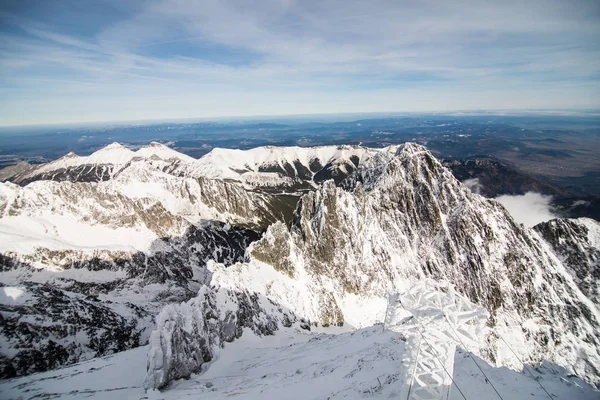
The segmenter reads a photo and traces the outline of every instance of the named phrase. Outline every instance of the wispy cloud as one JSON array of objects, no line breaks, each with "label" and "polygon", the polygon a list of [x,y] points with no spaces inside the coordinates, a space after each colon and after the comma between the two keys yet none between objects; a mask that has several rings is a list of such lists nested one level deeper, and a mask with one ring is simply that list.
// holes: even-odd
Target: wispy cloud
[{"label": "wispy cloud", "polygon": [[[45,5],[44,12],[36,13],[36,4],[0,13],[0,81],[0,124],[50,122],[83,119],[124,119],[156,117],[157,104],[161,105],[161,117],[185,117],[219,115],[356,111],[422,111],[474,108],[594,108],[600,107],[600,5],[593,1],[534,1],[525,2],[465,1],[460,4],[434,1],[412,2],[390,1],[317,1],[270,0],[259,2],[182,0],[134,2],[125,10],[114,0],[103,0],[110,13],[99,13],[83,2],[65,18],[65,7]],[[85,115],[74,113],[71,109],[86,109]]]},{"label": "wispy cloud", "polygon": [[464,181],[462,183],[470,189],[473,193],[480,194],[483,188],[478,178],[472,178]]}]

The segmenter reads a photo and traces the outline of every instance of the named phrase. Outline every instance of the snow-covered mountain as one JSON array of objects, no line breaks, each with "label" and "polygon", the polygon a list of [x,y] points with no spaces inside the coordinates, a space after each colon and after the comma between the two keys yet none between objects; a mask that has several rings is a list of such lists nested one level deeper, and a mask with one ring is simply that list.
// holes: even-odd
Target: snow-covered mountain
[{"label": "snow-covered mountain", "polygon": [[[304,400],[309,399],[395,399],[400,398],[402,386],[400,379],[406,371],[404,356],[407,343],[395,332],[382,330],[382,324],[349,332],[319,333],[284,328],[274,336],[260,338],[247,331],[241,338],[219,350],[204,372],[176,382],[163,392],[144,390],[144,375],[136,372],[145,370],[148,345],[61,369],[9,380],[0,381],[0,391],[6,399],[34,399],[47,397],[74,400],[85,398],[100,400],[131,400],[148,399],[181,400],[193,398],[203,398],[219,400],[241,399],[245,400],[274,399]],[[502,398],[513,400],[549,400],[545,390],[555,399],[582,400],[596,400],[600,393],[558,366],[547,364],[530,369],[535,379],[524,369],[514,370],[495,367],[476,357],[480,371],[467,352],[457,349],[453,378],[461,393],[454,385],[448,400],[464,400],[461,391],[467,399],[500,399],[486,380],[493,383]]]},{"label": "snow-covered mountain", "polygon": [[[206,219],[225,221],[244,225],[262,230],[275,221],[289,219],[301,194],[305,191],[313,189],[319,182],[332,178],[339,182],[355,169],[361,161],[380,151],[356,146],[328,146],[309,148],[288,148],[262,147],[246,151],[223,149],[215,149],[198,160],[177,152],[159,143],[154,142],[134,152],[116,142],[84,158],[71,153],[53,162],[27,168],[7,171],[4,175],[8,181],[26,187],[23,194],[15,193],[11,198],[42,196],[37,193],[46,192],[43,196],[47,204],[62,203],[65,196],[56,191],[73,192],[71,198],[77,197],[77,189],[88,191],[93,190],[101,193],[84,196],[92,199],[101,196],[111,203],[119,203],[123,195],[135,201],[147,198],[159,200],[168,211],[192,221]],[[125,206],[127,215],[131,214],[130,207]],[[38,183],[38,186],[28,187],[28,183]],[[74,214],[83,215],[81,209]],[[90,183],[87,187],[79,183]]]},{"label": "snow-covered mountain", "polygon": [[351,173],[362,162],[377,152],[377,150],[358,146],[325,146],[308,148],[294,147],[260,147],[249,150],[226,149],[216,148],[198,160],[178,152],[160,143],[154,142],[134,152],[118,143],[114,143],[91,154],[83,157],[70,153],[55,161],[41,165],[7,169],[3,175],[4,179],[23,185],[39,180],[46,180],[80,182],[96,182],[110,180],[127,168],[133,162],[141,160],[163,171],[174,175],[198,178],[229,180],[243,183],[245,187],[261,189],[270,188],[306,189],[314,187],[316,183],[331,179],[339,182]]},{"label": "snow-covered mountain", "polygon": [[[324,327],[364,328],[383,321],[390,293],[401,293],[428,278],[457,291],[476,306],[487,310],[489,329],[473,352],[491,365],[521,369],[524,363],[550,362],[594,384],[600,383],[600,316],[597,285],[600,224],[593,220],[556,220],[529,230],[516,223],[501,205],[471,192],[422,146],[411,144],[380,149],[344,146],[303,149],[266,147],[245,151],[216,149],[197,161],[156,143],[135,152],[114,144],[85,158],[73,155],[17,173],[0,186],[0,280],[4,297],[0,296],[2,377],[21,375],[119,351],[151,341],[147,387],[166,387],[172,380],[205,370],[208,359],[248,332],[265,335]],[[43,365],[32,362],[40,354],[50,361]]]},{"label": "snow-covered mountain", "polygon": [[131,162],[137,159],[175,163],[191,163],[196,162],[193,158],[175,151],[160,143],[154,142],[134,152],[118,143],[113,143],[87,156],[81,157],[72,152],[59,159],[52,162],[36,166],[31,166],[27,170],[19,171],[9,179],[14,182],[24,184],[39,180],[69,181],[76,182],[96,182],[110,179]]},{"label": "snow-covered mountain", "polygon": [[[519,352],[519,357],[532,362],[551,360],[594,382],[599,380],[600,350],[599,310],[594,301],[581,291],[569,269],[537,232],[518,225],[501,205],[474,194],[459,182],[423,147],[407,143],[395,152],[381,152],[367,161],[338,188],[331,182],[324,183],[319,189],[304,196],[299,203],[291,229],[279,224],[272,225],[262,239],[250,246],[251,262],[226,268],[212,264],[213,283],[228,287],[244,288],[261,293],[279,302],[299,314],[326,324],[365,326],[382,319],[383,302],[387,293],[400,291],[426,277],[450,282],[462,293],[488,310],[493,329],[487,337],[481,355],[501,365],[515,366],[516,361],[499,351],[505,341]],[[590,224],[597,227],[599,223],[589,220]]]},{"label": "snow-covered mountain", "polygon": [[[260,237],[257,232],[245,228],[263,229],[274,221],[289,219],[300,195],[285,194],[277,181],[268,187],[269,192],[252,190],[241,181],[211,177],[192,172],[209,163],[190,158],[158,143],[153,143],[134,152],[118,144],[112,144],[84,158],[71,154],[53,162],[22,171],[11,177],[12,182],[0,183],[0,252],[3,272],[0,281],[4,288],[2,307],[5,323],[2,327],[2,376],[12,376],[55,367],[138,345],[148,340],[153,318],[164,304],[190,299],[195,296],[201,284],[210,281],[205,265],[210,260],[228,264],[244,260],[247,245]],[[272,172],[255,171],[257,179],[270,185]],[[338,154],[338,147],[311,149],[313,153]],[[31,362],[37,355],[46,353],[45,362]],[[313,159],[305,151],[304,163]]]},{"label": "snow-covered mountain", "polygon": [[191,174],[198,176],[204,176],[210,178],[229,179],[243,182],[251,186],[266,186],[274,183],[285,186],[307,187],[307,183],[315,184],[332,178],[337,184],[355,170],[358,165],[378,152],[377,150],[356,146],[327,146],[307,148],[297,147],[279,147],[267,146],[248,150],[222,149],[214,149],[199,160]]}]

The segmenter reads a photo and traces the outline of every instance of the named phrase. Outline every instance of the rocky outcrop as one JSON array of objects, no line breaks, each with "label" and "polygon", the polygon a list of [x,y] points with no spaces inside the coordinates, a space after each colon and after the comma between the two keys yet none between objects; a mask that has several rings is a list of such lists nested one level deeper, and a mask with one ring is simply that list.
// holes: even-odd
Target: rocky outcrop
[{"label": "rocky outcrop", "polygon": [[204,285],[195,298],[186,303],[166,306],[156,318],[156,327],[151,336],[145,385],[146,389],[163,389],[173,380],[189,377],[193,373],[199,372],[203,364],[213,359],[215,350],[227,343],[241,337],[245,327],[255,335],[260,336],[271,335],[282,327],[290,327],[300,321],[293,313],[257,294],[244,291],[233,291],[221,288],[211,289]]},{"label": "rocky outcrop", "polygon": [[147,342],[155,314],[166,304],[188,300],[196,294],[201,284],[211,280],[205,266],[210,259],[228,265],[246,260],[246,247],[260,236],[255,232],[215,222],[208,222],[200,226],[191,226],[184,236],[156,240],[153,253],[100,250],[87,251],[77,250],[55,250],[39,248],[31,254],[0,253],[0,286],[0,318],[0,338],[4,346],[0,347],[0,378],[18,376],[59,367],[138,346]]},{"label": "rocky outcrop", "polygon": [[534,227],[552,247],[555,253],[559,256],[570,273],[581,291],[593,302],[600,306],[600,223],[587,217],[573,220],[565,219],[557,219],[538,224]]},{"label": "rocky outcrop", "polygon": [[269,193],[247,190],[241,183],[233,181],[215,180],[204,178],[197,178],[200,189],[199,201],[223,215],[238,217],[234,221],[238,224],[263,232],[269,225],[277,221],[289,221],[299,197],[297,194]]},{"label": "rocky outcrop", "polygon": [[56,368],[94,357],[99,357],[141,345],[143,331],[150,325],[152,316],[149,312],[132,303],[116,303],[109,301],[101,301],[95,296],[63,290],[52,285],[27,282],[18,287],[0,286],[0,290],[4,293],[0,308],[0,333],[3,343],[0,354],[0,378],[8,378]]}]

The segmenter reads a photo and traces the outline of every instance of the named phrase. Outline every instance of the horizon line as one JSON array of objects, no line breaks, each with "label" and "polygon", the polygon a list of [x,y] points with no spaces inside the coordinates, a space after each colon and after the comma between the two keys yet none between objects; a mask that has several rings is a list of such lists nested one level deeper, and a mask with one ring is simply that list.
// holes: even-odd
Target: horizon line
[{"label": "horizon line", "polygon": [[422,116],[427,115],[460,117],[477,116],[524,116],[528,115],[576,117],[600,117],[600,109],[560,108],[550,108],[534,109],[468,109],[417,111],[376,111],[354,112],[328,113],[269,114],[239,115],[226,115],[216,116],[194,117],[156,118],[132,120],[126,119],[110,120],[71,121],[29,124],[17,124],[5,125],[0,123],[0,129],[13,128],[32,128],[78,126],[93,125],[130,124],[149,125],[163,123],[208,122],[222,120],[259,119],[304,118],[312,117],[366,115],[413,116]]}]

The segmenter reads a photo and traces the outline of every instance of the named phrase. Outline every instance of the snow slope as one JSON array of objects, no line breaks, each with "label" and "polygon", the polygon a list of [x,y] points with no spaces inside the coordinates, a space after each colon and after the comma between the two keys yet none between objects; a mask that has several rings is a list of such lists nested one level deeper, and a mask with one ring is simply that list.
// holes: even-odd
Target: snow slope
[{"label": "snow slope", "polygon": [[41,165],[28,170],[19,176],[19,180],[25,180],[36,175],[42,175],[65,169],[83,166],[107,166],[119,167],[123,166],[135,158],[149,159],[176,160],[191,163],[195,162],[195,159],[171,149],[163,144],[153,142],[137,151],[133,151],[120,144],[115,142],[95,152],[88,156],[79,156],[72,152],[59,159],[52,162]]},{"label": "snow slope", "polygon": [[270,168],[276,168],[282,172],[289,170],[291,176],[303,176],[308,173],[307,178],[312,178],[317,171],[328,165],[340,165],[354,163],[351,159],[354,155],[357,164],[363,162],[378,150],[355,146],[289,147],[280,147],[266,146],[247,150],[226,149],[216,148],[198,160],[194,174],[211,178],[231,179],[238,180],[247,172],[257,172],[266,170]]},{"label": "snow slope", "polygon": [[[176,382],[164,392],[144,391],[143,385],[147,346],[82,363],[63,369],[0,382],[0,393],[3,399],[77,399],[84,398],[102,400],[125,399],[138,400],[143,398],[171,400],[195,398],[226,399],[296,399],[300,400],[374,398],[372,399],[398,398],[401,389],[399,379],[408,366],[404,362],[405,343],[398,333],[382,330],[382,324],[351,332],[338,334],[283,330],[273,337],[259,338],[246,331],[239,341],[226,345],[203,373],[192,375],[190,379]],[[538,384],[526,371],[520,372],[502,368],[494,368],[481,359],[475,359],[504,399],[519,400],[544,399],[548,398]],[[600,392],[576,378],[569,377],[565,371],[552,365],[547,365],[531,371],[556,400],[590,400],[599,398]],[[455,354],[453,379],[467,399],[493,399],[497,396],[467,353],[460,349]],[[450,400],[464,399],[453,386]]]}]

